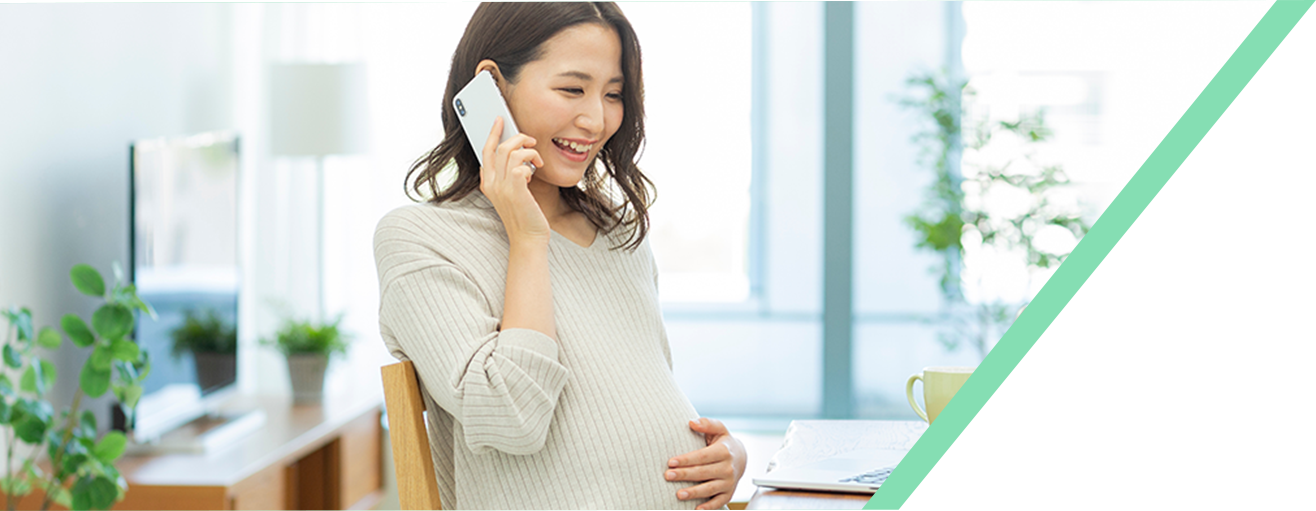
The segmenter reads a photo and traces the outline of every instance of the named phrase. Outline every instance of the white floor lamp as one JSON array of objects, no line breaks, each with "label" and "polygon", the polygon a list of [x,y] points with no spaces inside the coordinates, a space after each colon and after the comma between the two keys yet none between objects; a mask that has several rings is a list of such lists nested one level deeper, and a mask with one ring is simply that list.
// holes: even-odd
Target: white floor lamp
[{"label": "white floor lamp", "polygon": [[316,264],[319,321],[327,321],[324,256],[325,248],[325,187],[324,160],[326,156],[366,153],[368,138],[368,115],[365,65],[360,63],[331,64],[279,63],[270,67],[271,152],[275,156],[314,157],[316,162],[317,197]]}]

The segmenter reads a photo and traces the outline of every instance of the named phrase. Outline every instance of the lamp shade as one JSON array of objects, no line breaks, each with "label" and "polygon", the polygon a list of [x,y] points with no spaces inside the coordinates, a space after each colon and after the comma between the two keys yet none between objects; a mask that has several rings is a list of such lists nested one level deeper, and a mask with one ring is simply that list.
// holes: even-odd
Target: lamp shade
[{"label": "lamp shade", "polygon": [[335,64],[281,63],[271,66],[271,151],[276,156],[319,156],[361,153],[367,151],[368,133],[368,115],[365,65],[361,63]]}]

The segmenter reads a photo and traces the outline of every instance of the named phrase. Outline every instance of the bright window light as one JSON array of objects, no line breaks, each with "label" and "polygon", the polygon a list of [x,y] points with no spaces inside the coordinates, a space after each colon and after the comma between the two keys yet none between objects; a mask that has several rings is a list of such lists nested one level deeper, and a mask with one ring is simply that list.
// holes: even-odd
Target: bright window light
[{"label": "bright window light", "polygon": [[651,242],[660,271],[659,293],[663,302],[745,302],[750,296],[746,266],[750,207],[751,150],[750,144],[751,16],[749,3],[628,3],[621,6],[637,32],[643,51],[647,141],[639,166],[654,181],[658,199],[651,211]]}]

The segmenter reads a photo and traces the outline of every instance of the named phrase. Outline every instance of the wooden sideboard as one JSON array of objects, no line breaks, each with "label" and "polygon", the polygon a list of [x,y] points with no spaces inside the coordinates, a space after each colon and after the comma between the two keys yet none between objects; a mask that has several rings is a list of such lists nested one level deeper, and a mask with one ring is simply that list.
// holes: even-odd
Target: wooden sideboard
[{"label": "wooden sideboard", "polygon": [[[167,454],[123,457],[115,464],[130,485],[124,499],[114,509],[234,510],[257,509],[366,509],[375,505],[383,495],[383,472],[381,412],[382,389],[376,381],[353,386],[354,395],[329,395],[322,405],[293,406],[289,397],[236,397],[225,408],[263,410],[267,416],[263,427],[215,451],[204,454]],[[18,509],[39,509],[43,494],[38,490],[20,500]]]}]

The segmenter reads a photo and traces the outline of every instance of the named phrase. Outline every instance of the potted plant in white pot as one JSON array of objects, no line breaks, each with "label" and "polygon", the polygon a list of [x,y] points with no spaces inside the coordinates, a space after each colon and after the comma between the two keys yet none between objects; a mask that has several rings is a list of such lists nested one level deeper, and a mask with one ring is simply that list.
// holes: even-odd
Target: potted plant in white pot
[{"label": "potted plant in white pot", "polygon": [[294,397],[294,404],[318,404],[322,401],[325,373],[331,356],[339,356],[346,355],[349,337],[338,328],[342,319],[341,315],[331,322],[327,323],[289,319],[276,334],[274,340],[265,340],[262,344],[271,345],[286,356]]}]

